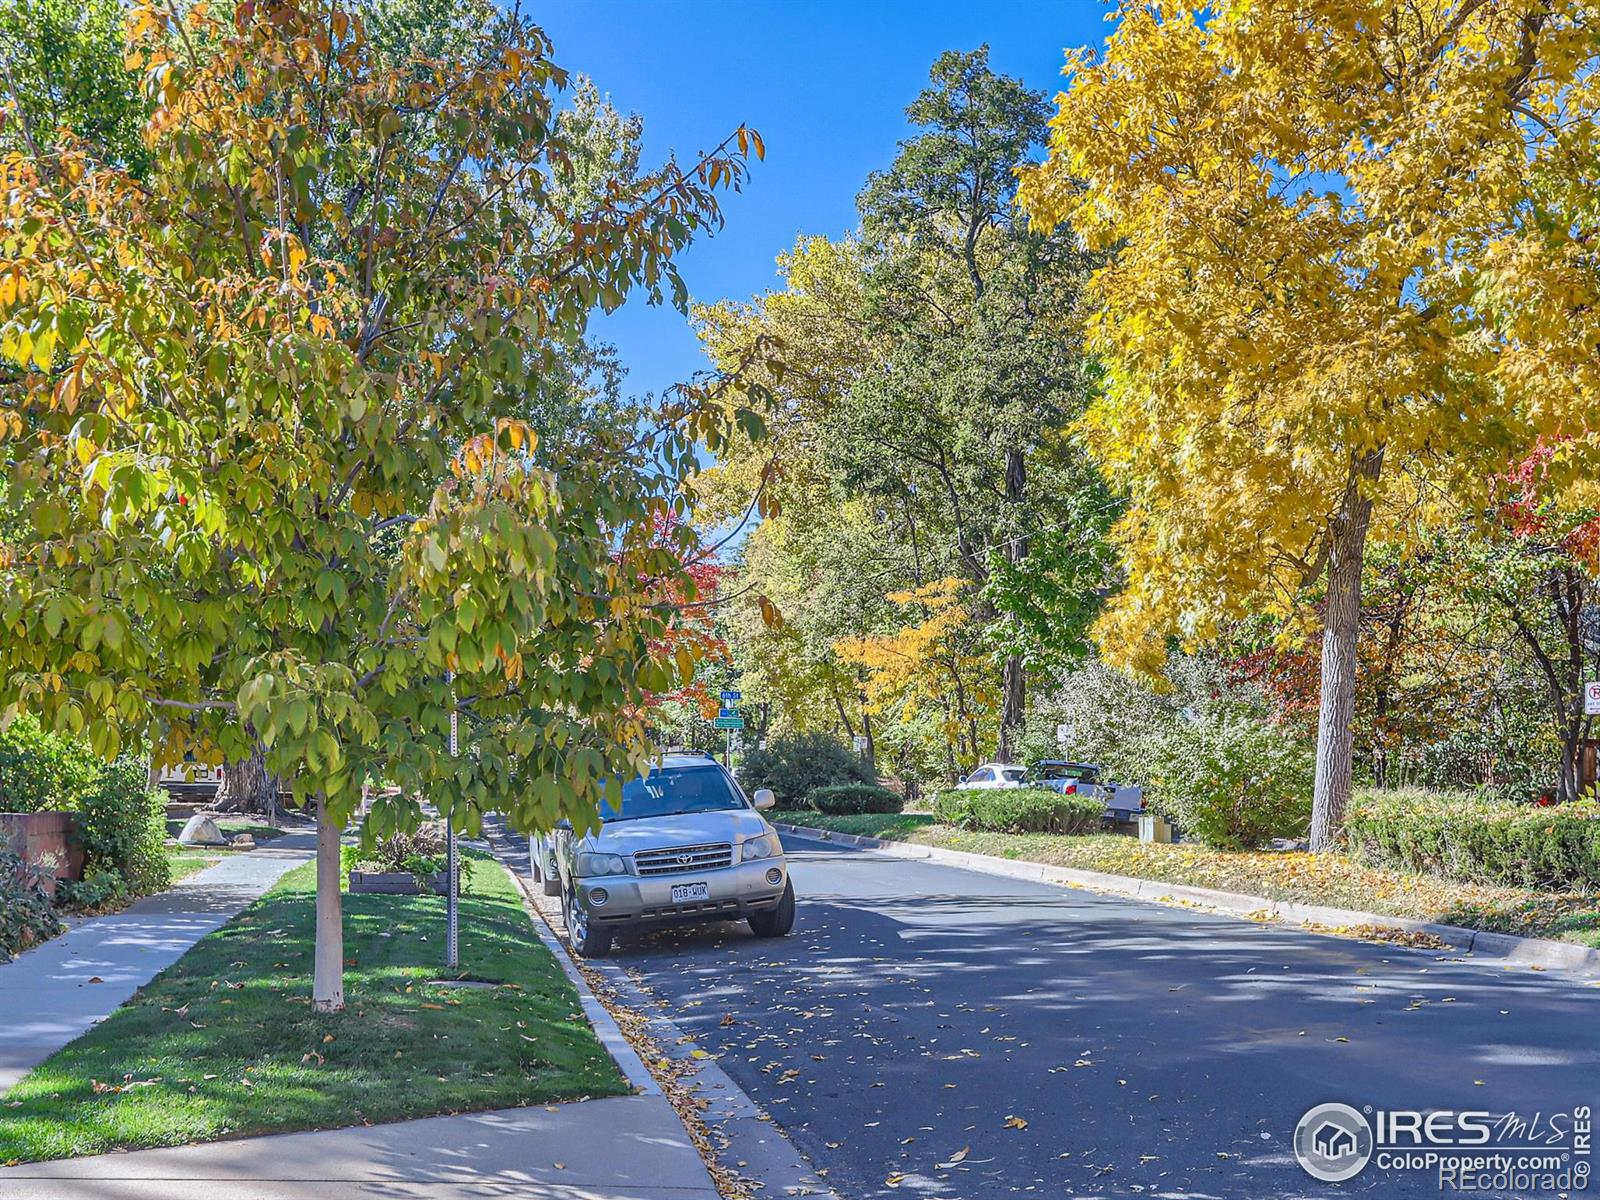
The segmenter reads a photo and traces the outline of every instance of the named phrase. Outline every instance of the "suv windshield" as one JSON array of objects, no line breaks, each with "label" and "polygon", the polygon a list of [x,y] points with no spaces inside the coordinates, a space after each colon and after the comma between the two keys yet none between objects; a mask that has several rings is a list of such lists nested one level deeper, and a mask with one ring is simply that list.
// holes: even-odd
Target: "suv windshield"
[{"label": "suv windshield", "polygon": [[601,818],[606,822],[673,815],[744,809],[747,805],[721,770],[713,766],[654,769],[645,779],[633,779],[624,783],[621,811],[608,804],[602,805]]}]

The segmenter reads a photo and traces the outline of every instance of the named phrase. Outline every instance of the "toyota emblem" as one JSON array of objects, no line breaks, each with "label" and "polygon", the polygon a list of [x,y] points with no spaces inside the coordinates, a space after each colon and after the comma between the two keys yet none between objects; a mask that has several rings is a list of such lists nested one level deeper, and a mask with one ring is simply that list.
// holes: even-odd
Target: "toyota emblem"
[{"label": "toyota emblem", "polygon": [[694,860],[692,854],[678,854],[676,860],[679,865],[684,866],[690,865]]}]

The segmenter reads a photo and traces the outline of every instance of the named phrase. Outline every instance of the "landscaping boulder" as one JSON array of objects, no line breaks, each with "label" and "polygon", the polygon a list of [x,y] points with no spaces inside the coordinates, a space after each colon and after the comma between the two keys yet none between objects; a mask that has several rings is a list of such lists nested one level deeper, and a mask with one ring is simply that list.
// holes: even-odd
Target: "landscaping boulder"
[{"label": "landscaping boulder", "polygon": [[202,813],[198,813],[191,817],[178,837],[179,844],[189,846],[219,846],[228,845],[227,840],[211,817]]},{"label": "landscaping boulder", "polygon": [[229,846],[236,850],[251,850],[256,847],[256,843],[253,837],[248,834],[239,834],[229,839]]}]

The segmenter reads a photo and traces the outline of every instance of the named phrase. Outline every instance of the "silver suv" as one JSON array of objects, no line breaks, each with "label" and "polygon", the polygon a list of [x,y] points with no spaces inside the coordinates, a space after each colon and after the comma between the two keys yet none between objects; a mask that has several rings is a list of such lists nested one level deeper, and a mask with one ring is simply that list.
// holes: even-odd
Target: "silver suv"
[{"label": "silver suv", "polygon": [[794,923],[795,898],[779,836],[756,809],[773,807],[774,797],[766,788],[756,791],[753,804],[725,768],[704,754],[668,754],[643,778],[625,782],[620,808],[602,808],[600,828],[580,835],[568,827],[558,829],[540,867],[556,866],[568,941],[576,953],[589,958],[606,955],[617,932],[664,923],[746,919],[757,937],[787,936]]}]

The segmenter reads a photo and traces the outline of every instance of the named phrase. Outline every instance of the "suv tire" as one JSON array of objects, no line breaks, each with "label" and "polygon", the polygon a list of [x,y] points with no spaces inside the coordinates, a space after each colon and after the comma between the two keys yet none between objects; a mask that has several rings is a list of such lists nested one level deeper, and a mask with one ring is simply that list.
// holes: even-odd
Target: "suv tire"
[{"label": "suv tire", "polygon": [[609,954],[612,942],[612,930],[591,923],[586,912],[577,902],[574,890],[568,888],[563,897],[563,919],[569,946],[576,955],[585,958],[599,958]]},{"label": "suv tire", "polygon": [[768,938],[784,937],[791,932],[795,920],[796,902],[792,882],[786,882],[784,893],[775,908],[751,914],[747,919],[752,931],[757,937]]}]

